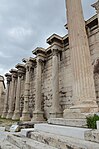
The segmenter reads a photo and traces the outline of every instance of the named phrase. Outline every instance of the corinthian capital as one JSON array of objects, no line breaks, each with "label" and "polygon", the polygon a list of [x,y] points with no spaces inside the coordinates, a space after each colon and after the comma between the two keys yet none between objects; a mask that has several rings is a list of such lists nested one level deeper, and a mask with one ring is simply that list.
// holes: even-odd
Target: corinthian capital
[{"label": "corinthian capital", "polygon": [[5,75],[7,82],[7,84],[9,84],[11,80],[11,74],[7,73]]},{"label": "corinthian capital", "polygon": [[17,70],[15,69],[11,69],[10,72],[12,74],[12,78],[17,78]]},{"label": "corinthian capital", "polygon": [[93,6],[96,10],[98,14],[99,12],[99,0],[98,0],[96,3],[92,4],[92,8]]},{"label": "corinthian capital", "polygon": [[62,51],[62,47],[61,47],[57,44],[53,44],[52,48],[51,49],[53,56],[56,56],[54,55],[58,56],[58,53]]},{"label": "corinthian capital", "polygon": [[52,52],[53,56],[58,56],[59,51],[57,50],[59,49],[52,49]]}]

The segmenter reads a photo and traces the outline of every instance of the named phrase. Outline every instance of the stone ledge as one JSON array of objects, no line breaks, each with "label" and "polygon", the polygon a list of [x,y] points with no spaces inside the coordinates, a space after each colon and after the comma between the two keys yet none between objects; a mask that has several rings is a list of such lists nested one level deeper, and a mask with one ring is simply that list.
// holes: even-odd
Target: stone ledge
[{"label": "stone ledge", "polygon": [[88,127],[86,126],[87,122],[86,124],[86,119],[71,119],[57,118],[52,118],[48,119],[48,121],[49,124],[59,125],[66,126],[79,127]]},{"label": "stone ledge", "polygon": [[52,125],[48,124],[35,124],[34,127],[34,131],[40,131],[54,134],[59,135],[70,137],[78,138],[79,139],[83,139],[84,141],[84,133],[89,130],[92,130],[90,129],[84,128],[80,128],[65,126]]}]

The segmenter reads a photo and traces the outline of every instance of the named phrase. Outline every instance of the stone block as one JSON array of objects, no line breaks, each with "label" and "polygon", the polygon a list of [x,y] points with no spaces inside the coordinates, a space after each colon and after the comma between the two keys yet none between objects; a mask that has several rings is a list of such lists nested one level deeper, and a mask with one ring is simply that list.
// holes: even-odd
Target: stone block
[{"label": "stone block", "polygon": [[89,130],[91,131],[86,131],[85,134],[85,140],[99,143],[99,130]]},{"label": "stone block", "polygon": [[89,130],[91,129],[79,128],[74,127],[62,126],[55,125],[45,124],[35,124],[34,127],[34,131],[38,131],[50,133],[54,134],[59,135],[70,137],[82,139],[84,140],[84,133]]},{"label": "stone block", "polygon": [[64,112],[63,117],[66,119],[86,119],[86,116],[79,111],[81,110],[71,109],[65,109]]},{"label": "stone block", "polygon": [[53,147],[43,143],[39,142],[36,141],[25,137],[19,137],[18,135],[18,137],[14,135],[8,135],[7,137],[7,141],[8,141],[15,146],[16,146],[21,149],[59,149],[54,147]]},{"label": "stone block", "polygon": [[13,124],[10,128],[10,132],[18,132],[20,129],[19,125],[15,124]]},{"label": "stone block", "polygon": [[84,128],[85,127],[86,129],[86,119],[71,119],[57,118],[51,118],[47,120],[49,121],[48,122],[49,124],[58,125],[66,126],[79,127],[83,127]]},{"label": "stone block", "polygon": [[34,128],[28,128],[26,129],[21,129],[20,135],[21,134],[23,136],[27,137],[29,135],[27,134],[34,131]]},{"label": "stone block", "polygon": [[92,142],[79,139],[73,138],[74,137],[69,137],[57,135],[50,133],[43,132],[39,131],[34,131],[36,132],[31,132],[30,137],[33,141],[35,140],[42,143],[47,144],[48,144],[59,149],[99,149],[99,144],[97,143]]}]

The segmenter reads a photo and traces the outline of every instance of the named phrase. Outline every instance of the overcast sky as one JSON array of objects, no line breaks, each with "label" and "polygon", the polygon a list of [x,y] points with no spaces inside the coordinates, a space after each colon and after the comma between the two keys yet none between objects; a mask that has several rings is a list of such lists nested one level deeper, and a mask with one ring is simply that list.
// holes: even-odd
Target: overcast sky
[{"label": "overcast sky", "polygon": [[[9,69],[14,67],[17,63],[21,62],[21,58],[32,56],[32,50],[36,48],[37,47],[47,47],[46,40],[48,37],[54,33],[64,36],[66,33],[64,26],[66,22],[66,21],[65,0],[0,0],[0,74],[3,75],[6,71],[7,73]],[[98,0],[82,0],[83,4],[84,15],[85,19],[87,19],[93,15],[94,13],[95,15],[95,10],[90,6],[91,4],[97,1]]]}]

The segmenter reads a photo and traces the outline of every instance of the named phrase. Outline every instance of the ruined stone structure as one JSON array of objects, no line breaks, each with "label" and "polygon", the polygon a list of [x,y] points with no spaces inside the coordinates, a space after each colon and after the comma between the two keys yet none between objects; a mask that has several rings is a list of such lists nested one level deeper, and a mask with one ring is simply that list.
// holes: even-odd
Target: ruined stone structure
[{"label": "ruined stone structure", "polygon": [[[99,69],[99,36],[99,1],[92,6],[97,9],[97,14],[85,22],[84,22],[81,5],[81,0],[67,0],[66,5],[67,3],[67,9],[68,23],[65,28],[69,30],[69,34],[62,37],[58,35],[54,34],[47,39],[49,46],[47,49],[41,48],[43,47],[38,47],[33,51],[33,55],[35,55],[35,58],[30,57],[29,59],[23,59],[24,64],[17,64],[16,67],[18,69],[11,69],[10,74],[6,74],[7,82],[7,88],[5,101],[4,108],[2,115],[2,117],[14,119],[19,119],[23,121],[40,121],[38,122],[44,121],[49,118],[58,118],[63,117],[63,112],[65,116],[67,109],[80,110],[81,113],[90,113],[99,111]],[[75,20],[71,19],[74,16]]]},{"label": "ruined stone structure", "polygon": [[5,94],[5,88],[4,77],[0,75],[0,117],[2,114],[2,112],[4,108],[4,104]]}]

